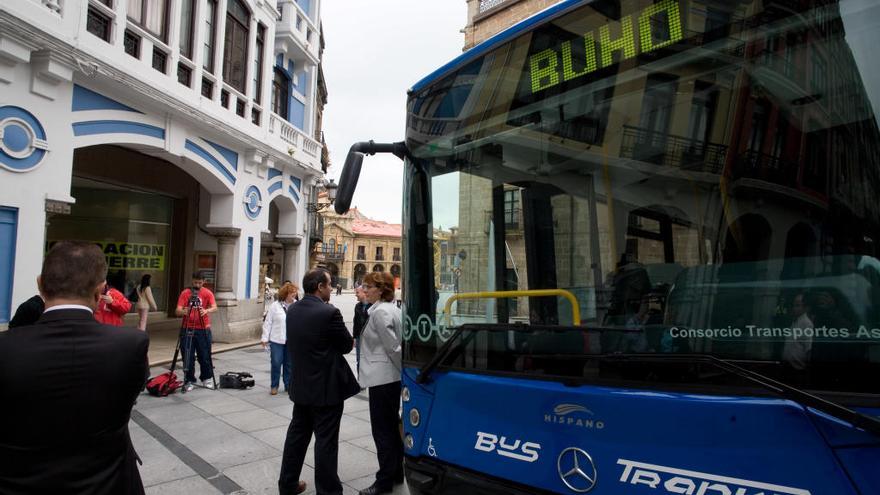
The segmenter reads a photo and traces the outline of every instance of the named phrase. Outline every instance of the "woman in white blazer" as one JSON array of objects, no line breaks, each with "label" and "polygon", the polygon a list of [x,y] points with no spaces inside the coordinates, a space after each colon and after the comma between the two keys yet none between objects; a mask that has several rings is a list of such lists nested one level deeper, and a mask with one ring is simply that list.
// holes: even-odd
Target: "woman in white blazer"
[{"label": "woman in white blazer", "polygon": [[379,463],[379,469],[374,483],[359,494],[370,495],[392,492],[394,484],[403,482],[403,446],[398,426],[401,385],[401,311],[394,302],[394,279],[388,272],[373,272],[366,275],[362,286],[370,306],[367,323],[360,336],[360,360],[358,372],[360,385],[369,389],[370,420]]},{"label": "woman in white blazer", "polygon": [[287,282],[277,292],[277,300],[270,305],[264,320],[261,341],[263,347],[269,350],[271,363],[270,378],[270,395],[278,394],[279,378],[283,377],[285,391],[289,389],[290,379],[290,361],[286,346],[286,318],[287,310],[298,298],[298,289],[294,284]]}]

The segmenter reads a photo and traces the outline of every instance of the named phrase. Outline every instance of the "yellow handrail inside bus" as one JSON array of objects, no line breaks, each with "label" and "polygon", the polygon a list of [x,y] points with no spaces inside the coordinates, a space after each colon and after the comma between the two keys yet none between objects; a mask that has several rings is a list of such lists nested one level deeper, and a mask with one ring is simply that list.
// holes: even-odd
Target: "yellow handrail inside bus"
[{"label": "yellow handrail inside bus", "polygon": [[573,325],[580,325],[581,323],[579,306],[576,297],[569,291],[562,289],[542,289],[540,290],[497,291],[461,293],[454,294],[447,299],[444,310],[447,320],[447,327],[451,326],[451,311],[452,303],[461,299],[511,298],[520,297],[533,297],[560,296],[565,298],[570,302],[572,309]]}]

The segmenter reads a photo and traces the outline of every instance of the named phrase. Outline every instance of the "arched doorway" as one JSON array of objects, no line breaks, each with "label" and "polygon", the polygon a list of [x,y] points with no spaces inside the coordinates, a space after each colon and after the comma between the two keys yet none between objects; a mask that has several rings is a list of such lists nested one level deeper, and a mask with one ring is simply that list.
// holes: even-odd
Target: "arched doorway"
[{"label": "arched doorway", "polygon": [[395,278],[399,278],[400,276],[400,265],[395,264],[391,266],[390,271],[391,275]]},{"label": "arched doorway", "polygon": [[375,264],[372,271],[375,272],[384,272],[384,266],[381,264]]},{"label": "arched doorway", "polygon": [[790,229],[786,237],[785,254],[785,259],[781,276],[782,279],[791,279],[804,278],[809,276],[815,272],[816,266],[814,266],[818,252],[818,242],[817,237],[813,229],[808,225],[800,221]]},{"label": "arched doorway", "polygon": [[366,265],[358,263],[360,264],[355,265],[353,272],[353,280],[355,286],[363,284],[363,279],[366,273]]},{"label": "arched doorway", "polygon": [[729,227],[726,234],[722,261],[726,264],[730,263],[763,261],[768,259],[771,243],[772,229],[769,223],[763,216],[756,214],[746,214],[735,220]]}]

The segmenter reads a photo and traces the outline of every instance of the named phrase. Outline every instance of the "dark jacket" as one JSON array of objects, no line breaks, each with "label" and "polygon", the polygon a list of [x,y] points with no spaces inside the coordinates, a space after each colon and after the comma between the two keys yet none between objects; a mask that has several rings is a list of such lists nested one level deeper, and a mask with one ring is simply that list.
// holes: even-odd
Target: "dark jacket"
[{"label": "dark jacket", "polygon": [[65,309],[44,313],[35,325],[15,328],[0,334],[0,420],[0,494],[58,493],[73,494],[139,494],[144,492],[128,430],[131,409],[147,378],[147,353],[149,342],[146,333],[135,329],[114,327],[96,322],[92,314],[84,309]]},{"label": "dark jacket", "polygon": [[35,295],[18,306],[12,319],[9,321],[8,328],[12,328],[17,327],[34,324],[38,321],[44,310],[44,301],[39,295]]},{"label": "dark jacket", "polygon": [[306,295],[300,302],[291,306],[288,311],[286,322],[288,352],[291,359],[291,376],[290,399],[297,404],[308,406],[325,406],[341,404],[346,399],[358,393],[360,389],[350,367],[343,356],[352,350],[353,340],[345,325],[340,312],[336,307],[325,303],[315,295]]},{"label": "dark jacket", "polygon": [[368,311],[370,304],[358,302],[354,308],[353,327],[353,338],[359,338],[361,333],[367,322],[369,316]]}]

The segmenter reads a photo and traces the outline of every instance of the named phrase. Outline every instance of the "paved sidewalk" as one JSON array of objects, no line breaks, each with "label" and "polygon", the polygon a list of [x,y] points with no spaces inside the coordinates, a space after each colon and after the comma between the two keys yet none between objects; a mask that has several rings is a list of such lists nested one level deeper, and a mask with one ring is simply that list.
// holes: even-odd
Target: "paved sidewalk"
[{"label": "paved sidewalk", "polygon": [[[163,495],[236,494],[276,494],[284,440],[292,412],[292,403],[284,392],[274,396],[269,395],[269,356],[259,345],[217,354],[214,359],[217,375],[229,371],[249,371],[254,375],[256,386],[245,391],[225,389],[215,391],[197,388],[191,392],[158,398],[142,393],[134,409],[130,426],[133,443],[143,462],[140,470],[147,494]],[[339,465],[338,470],[345,494],[355,494],[372,483],[378,466],[370,428],[367,395],[364,391],[346,402],[340,432]],[[313,465],[313,440],[305,461],[302,477],[308,484],[308,493],[314,493]],[[404,485],[396,487],[394,494],[409,494]],[[354,369],[355,356],[353,352],[345,357]],[[151,377],[165,370],[158,367],[152,369]]]}]

